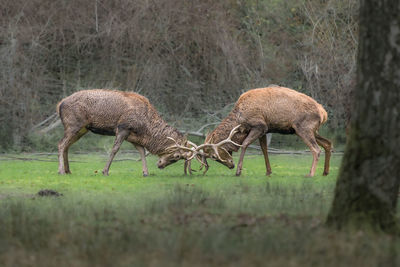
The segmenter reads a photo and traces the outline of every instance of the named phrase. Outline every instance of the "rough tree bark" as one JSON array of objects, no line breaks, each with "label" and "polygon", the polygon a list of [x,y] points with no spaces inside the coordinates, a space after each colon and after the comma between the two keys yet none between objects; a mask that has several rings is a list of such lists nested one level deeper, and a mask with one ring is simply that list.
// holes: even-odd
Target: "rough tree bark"
[{"label": "rough tree bark", "polygon": [[360,30],[357,79],[357,84],[349,138],[336,187],[333,204],[327,219],[328,225],[341,229],[345,228],[370,229],[387,232],[392,232],[398,229],[396,215],[395,217],[400,180],[400,1],[387,0],[373,1],[361,0],[360,7]]}]

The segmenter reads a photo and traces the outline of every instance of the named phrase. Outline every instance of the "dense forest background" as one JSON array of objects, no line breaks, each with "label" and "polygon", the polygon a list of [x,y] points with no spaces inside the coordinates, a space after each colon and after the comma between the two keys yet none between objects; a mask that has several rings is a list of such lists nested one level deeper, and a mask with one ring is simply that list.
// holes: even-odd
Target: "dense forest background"
[{"label": "dense forest background", "polygon": [[351,96],[355,81],[356,53],[358,30],[358,0],[329,1],[325,0],[227,0],[219,1],[157,0],[0,0],[0,151],[56,148],[56,140],[61,137],[62,127],[56,132],[42,130],[56,119],[53,115],[58,101],[75,91],[86,88],[110,88],[135,91],[148,97],[168,122],[181,129],[196,129],[204,124],[218,122],[227,114],[240,94],[249,89],[275,84],[286,86],[310,95],[324,106],[329,114],[328,129],[339,139],[343,135],[349,115]]}]

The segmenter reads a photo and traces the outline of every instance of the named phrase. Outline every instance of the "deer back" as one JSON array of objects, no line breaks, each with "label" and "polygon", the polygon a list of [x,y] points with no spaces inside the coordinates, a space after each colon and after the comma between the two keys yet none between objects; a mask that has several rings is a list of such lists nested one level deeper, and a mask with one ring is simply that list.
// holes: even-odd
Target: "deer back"
[{"label": "deer back", "polygon": [[279,132],[291,131],[292,126],[302,121],[307,120],[315,121],[319,124],[324,123],[327,119],[327,114],[323,107],[312,98],[289,88],[275,86],[273,87],[261,88],[251,90],[241,95],[236,104],[235,109],[237,109],[237,123],[247,125],[245,124],[254,125],[262,122],[266,124],[270,132],[278,131]]}]

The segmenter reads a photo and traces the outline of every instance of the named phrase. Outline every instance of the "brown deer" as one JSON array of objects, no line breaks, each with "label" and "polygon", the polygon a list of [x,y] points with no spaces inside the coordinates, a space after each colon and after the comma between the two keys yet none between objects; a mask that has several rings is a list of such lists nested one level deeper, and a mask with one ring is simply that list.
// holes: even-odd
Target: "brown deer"
[{"label": "brown deer", "polygon": [[98,134],[116,136],[114,144],[109,159],[104,168],[103,174],[108,176],[110,166],[115,155],[118,151],[123,141],[126,140],[134,145],[139,152],[142,162],[143,177],[148,175],[148,170],[145,155],[145,148],[151,153],[159,156],[160,158],[157,164],[159,168],[163,168],[181,159],[186,159],[192,156],[194,148],[189,148],[191,143],[187,141],[185,136],[176,129],[168,125],[160,116],[147,98],[136,93],[101,89],[79,91],[67,97],[60,101],[57,107],[57,111],[64,126],[64,136],[60,141],[58,145],[59,168],[58,173],[63,174],[70,173],[68,158],[68,150],[71,145],[78,140],[89,131]]},{"label": "brown deer", "polygon": [[205,158],[209,157],[221,163],[230,168],[234,168],[234,163],[232,159],[232,152],[236,152],[241,147],[241,152],[236,173],[238,177],[241,173],[245,152],[248,146],[258,138],[265,159],[266,171],[266,175],[271,175],[271,167],[269,162],[267,148],[266,133],[297,134],[306,144],[311,150],[313,157],[311,169],[307,176],[311,177],[314,176],[320,152],[319,145],[323,147],[325,151],[325,162],[323,175],[328,175],[329,171],[329,164],[332,148],[331,142],[318,134],[319,127],[327,121],[327,113],[323,107],[313,99],[306,95],[291,89],[277,86],[271,86],[269,87],[250,90],[242,94],[239,98],[230,114],[206,137],[205,143],[196,148],[198,155],[202,155],[204,164],[208,170],[206,163]]}]

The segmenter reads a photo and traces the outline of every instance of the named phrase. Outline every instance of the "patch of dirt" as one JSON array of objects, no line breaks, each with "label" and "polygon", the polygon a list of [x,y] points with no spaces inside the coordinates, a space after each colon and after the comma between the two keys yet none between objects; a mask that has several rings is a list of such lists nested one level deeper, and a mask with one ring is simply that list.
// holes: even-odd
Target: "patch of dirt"
[{"label": "patch of dirt", "polygon": [[36,195],[41,197],[48,196],[52,196],[57,197],[62,196],[64,195],[54,190],[48,189],[43,189],[39,191]]}]

